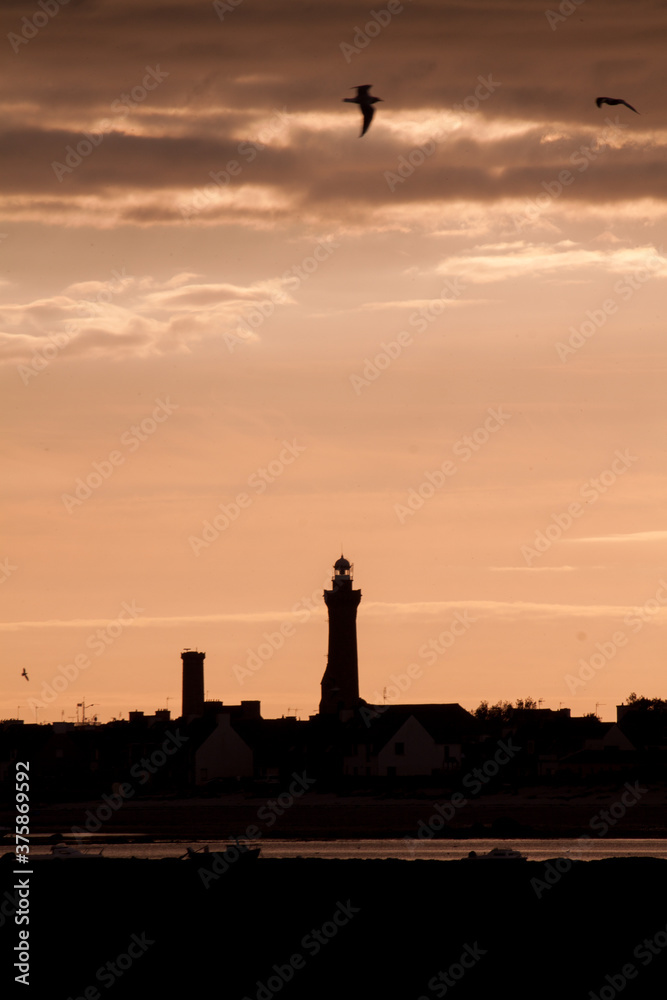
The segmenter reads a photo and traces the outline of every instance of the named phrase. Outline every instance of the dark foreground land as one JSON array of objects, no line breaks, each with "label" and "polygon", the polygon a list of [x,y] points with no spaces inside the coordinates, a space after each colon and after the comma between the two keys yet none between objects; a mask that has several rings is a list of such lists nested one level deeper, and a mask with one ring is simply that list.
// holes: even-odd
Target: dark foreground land
[{"label": "dark foreground land", "polygon": [[[234,849],[217,871],[198,868],[193,861],[47,860],[32,864],[30,879],[30,987],[17,989],[16,995],[37,998],[213,998],[261,1000],[307,998],[419,1000],[425,998],[590,998],[634,1000],[664,996],[667,967],[667,860],[621,859],[592,862],[490,862],[262,860],[247,863]],[[0,940],[3,995],[13,995],[12,951],[19,938],[12,912],[16,899],[14,864],[6,857],[0,861],[0,895],[3,901]]]}]

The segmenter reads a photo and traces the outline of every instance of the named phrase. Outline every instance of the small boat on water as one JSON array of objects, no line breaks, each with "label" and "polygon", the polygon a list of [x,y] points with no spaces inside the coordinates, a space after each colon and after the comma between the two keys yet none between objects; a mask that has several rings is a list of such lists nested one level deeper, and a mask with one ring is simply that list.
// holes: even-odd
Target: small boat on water
[{"label": "small boat on water", "polygon": [[50,855],[45,856],[48,858],[68,859],[77,858],[98,858],[102,856],[102,850],[96,853],[90,853],[82,852],[70,845],[60,842],[52,845]]},{"label": "small boat on water", "polygon": [[521,861],[527,860],[526,856],[515,850],[507,848],[494,848],[490,851],[483,854],[478,854],[474,850],[469,852],[466,860],[498,860]]}]

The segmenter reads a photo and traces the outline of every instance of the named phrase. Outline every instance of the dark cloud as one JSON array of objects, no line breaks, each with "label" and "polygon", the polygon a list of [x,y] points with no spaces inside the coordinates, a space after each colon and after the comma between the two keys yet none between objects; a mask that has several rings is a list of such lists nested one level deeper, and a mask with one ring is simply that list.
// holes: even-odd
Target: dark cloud
[{"label": "dark cloud", "polygon": [[[290,212],[305,211],[318,218],[367,216],[383,206],[406,202],[535,198],[568,169],[575,179],[558,194],[560,201],[610,202],[643,197],[665,199],[664,109],[660,98],[667,8],[657,0],[641,0],[632,6],[613,0],[601,8],[580,4],[554,22],[541,0],[454,3],[437,0],[406,1],[397,15],[350,0],[324,5],[302,2],[277,6],[268,0],[244,0],[220,20],[212,3],[158,2],[69,2],[37,30],[30,26],[37,8],[23,1],[5,4],[0,21],[13,59],[3,95],[11,127],[0,138],[0,167],[12,217],[36,216],[46,203],[77,216],[77,200],[92,194],[113,206],[114,217],[128,223],[238,221],[289,217]],[[466,122],[462,134],[452,130],[408,177],[398,169],[429,137],[414,142],[406,123],[458,109]],[[358,144],[356,113],[340,102],[351,86],[370,80],[383,100],[370,133]],[[641,110],[642,115],[611,116],[594,105],[598,93],[619,93]],[[236,192],[249,184],[276,191],[275,205],[236,203]],[[620,120],[622,148],[606,148],[603,136],[609,120]],[[303,119],[308,113],[333,116],[350,134]],[[491,95],[478,101],[480,81],[494,81]],[[254,144],[270,123],[266,148]],[[149,90],[142,83],[150,70],[154,75]],[[17,44],[20,34],[35,36]]]},{"label": "dark cloud", "polygon": [[[150,97],[151,106],[192,106],[215,99],[221,107],[252,108],[287,103],[291,110],[324,110],[340,99],[339,89],[360,83],[359,74],[383,87],[394,108],[447,107],[464,99],[481,75],[493,72],[504,84],[498,112],[516,111],[538,120],[555,112],[573,120],[585,120],[595,96],[614,85],[632,90],[629,99],[662,114],[653,90],[663,76],[663,42],[667,13],[660,0],[638,0],[631,7],[623,0],[594,7],[584,3],[552,27],[543,0],[514,3],[452,3],[441,0],[404,0],[403,9],[379,29],[378,20],[387,20],[385,5],[346,0],[333,4],[298,2],[278,6],[270,0],[245,0],[221,21],[211,3],[127,3],[114,0],[78,4],[71,0],[14,55],[8,42],[13,63],[4,85],[5,98],[37,100],[46,107],[103,108],[136,83],[145,66],[159,64],[170,76]],[[32,2],[4,4],[0,24],[4,36],[21,33],[23,21],[39,9]]]},{"label": "dark cloud", "polygon": [[[470,135],[459,138],[455,131],[410,145],[398,136],[392,141],[379,131],[360,158],[353,146],[348,161],[341,155],[340,140],[322,133],[314,137],[299,129],[293,129],[291,148],[262,148],[226,137],[137,136],[114,132],[86,138],[83,133],[25,130],[0,135],[0,156],[5,192],[15,195],[35,195],[40,206],[66,204],[90,193],[111,198],[140,191],[142,202],[121,208],[125,220],[139,223],[205,221],[266,213],[288,214],[297,209],[328,217],[333,208],[344,216],[402,202],[476,200],[485,202],[510,198],[533,199],[546,192],[562,201],[610,202],[647,197],[663,200],[667,195],[664,147],[645,135],[629,140],[629,131],[613,131],[625,145],[615,148],[604,141],[605,125],[600,133],[589,129],[553,137],[553,141],[542,142],[546,130],[532,129],[519,135],[479,141]],[[233,204],[239,189],[249,186],[274,189],[288,204],[265,207]],[[32,200],[25,200],[23,209],[36,208]]]}]

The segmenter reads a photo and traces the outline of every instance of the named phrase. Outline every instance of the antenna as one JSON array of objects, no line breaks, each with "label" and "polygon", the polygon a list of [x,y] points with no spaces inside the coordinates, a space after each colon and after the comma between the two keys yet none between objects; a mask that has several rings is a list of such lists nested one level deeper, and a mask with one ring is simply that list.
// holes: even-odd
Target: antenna
[{"label": "antenna", "polygon": [[85,726],[86,718],[86,708],[96,707],[94,703],[86,706],[85,699],[81,703],[77,703],[77,724],[78,722],[78,708],[81,707],[82,709],[82,719],[81,724]]},{"label": "antenna", "polygon": [[595,714],[598,715],[598,710],[599,706],[607,704],[605,703],[596,703],[595,708]]}]

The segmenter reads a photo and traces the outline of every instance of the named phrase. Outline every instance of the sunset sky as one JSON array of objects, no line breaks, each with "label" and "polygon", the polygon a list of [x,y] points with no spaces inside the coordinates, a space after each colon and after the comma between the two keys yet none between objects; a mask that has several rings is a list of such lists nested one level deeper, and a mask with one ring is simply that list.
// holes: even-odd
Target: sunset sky
[{"label": "sunset sky", "polygon": [[[6,531],[0,566],[4,656],[1,716],[41,722],[73,718],[81,701],[102,721],[167,706],[180,715],[182,648],[205,650],[207,696],[228,703],[260,699],[265,717],[316,712],[328,644],[323,592],[341,550],[355,566],[361,696],[396,703],[533,699],[610,719],[629,692],[666,698],[667,516],[665,509],[665,296],[667,289],[667,7],[659,0],[582,0],[547,7],[544,0],[408,0],[404,3],[138,0],[5,0],[0,17],[5,48],[2,86],[0,336],[6,421]],[[352,87],[370,82],[382,101],[364,138]],[[412,662],[424,670],[407,688],[396,683]],[[624,99],[639,111],[594,103],[598,95]]]}]

